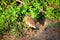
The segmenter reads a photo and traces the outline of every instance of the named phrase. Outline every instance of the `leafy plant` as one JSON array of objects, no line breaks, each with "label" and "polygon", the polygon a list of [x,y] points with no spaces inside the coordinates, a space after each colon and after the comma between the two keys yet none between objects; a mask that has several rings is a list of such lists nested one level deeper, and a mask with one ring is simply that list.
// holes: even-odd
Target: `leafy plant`
[{"label": "leafy plant", "polygon": [[46,14],[45,17],[47,17],[49,19],[54,20],[52,21],[60,20],[60,12],[57,10],[53,8],[48,8],[46,12],[44,13]]}]

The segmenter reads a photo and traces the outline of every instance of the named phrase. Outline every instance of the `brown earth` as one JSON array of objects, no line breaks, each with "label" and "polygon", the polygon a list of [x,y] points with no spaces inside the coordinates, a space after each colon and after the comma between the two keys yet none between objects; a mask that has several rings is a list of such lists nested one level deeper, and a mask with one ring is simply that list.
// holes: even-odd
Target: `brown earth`
[{"label": "brown earth", "polygon": [[39,29],[31,30],[32,29],[28,30],[27,28],[24,28],[22,34],[24,35],[17,37],[13,36],[7,33],[6,33],[0,37],[0,40],[60,40],[60,32],[56,31],[58,30],[54,30],[53,31],[54,27],[51,27],[47,28],[47,25],[53,22],[50,22],[52,21],[45,19],[43,19],[39,21],[35,24],[37,25]]}]

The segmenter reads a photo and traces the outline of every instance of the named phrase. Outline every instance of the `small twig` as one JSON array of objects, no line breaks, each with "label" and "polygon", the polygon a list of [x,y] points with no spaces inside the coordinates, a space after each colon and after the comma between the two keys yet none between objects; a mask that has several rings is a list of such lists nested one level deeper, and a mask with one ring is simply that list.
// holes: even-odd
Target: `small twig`
[{"label": "small twig", "polygon": [[25,4],[25,3],[19,0],[17,0],[15,1],[22,3],[20,4]]}]

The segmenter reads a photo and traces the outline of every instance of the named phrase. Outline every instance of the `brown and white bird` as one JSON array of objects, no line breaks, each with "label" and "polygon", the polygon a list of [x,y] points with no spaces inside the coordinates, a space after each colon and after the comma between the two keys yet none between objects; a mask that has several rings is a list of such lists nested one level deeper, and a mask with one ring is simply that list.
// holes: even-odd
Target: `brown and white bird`
[{"label": "brown and white bird", "polygon": [[34,19],[29,16],[25,16],[24,19],[26,24],[33,28],[36,28],[36,24],[34,20],[32,20]]}]

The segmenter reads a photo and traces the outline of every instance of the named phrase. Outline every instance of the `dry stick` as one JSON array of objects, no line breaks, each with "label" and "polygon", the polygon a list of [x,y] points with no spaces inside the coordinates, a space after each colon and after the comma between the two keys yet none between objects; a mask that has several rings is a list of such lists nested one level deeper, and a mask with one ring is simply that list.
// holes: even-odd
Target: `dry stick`
[{"label": "dry stick", "polygon": [[25,4],[25,3],[19,0],[17,0],[15,1],[22,3],[20,4]]}]

